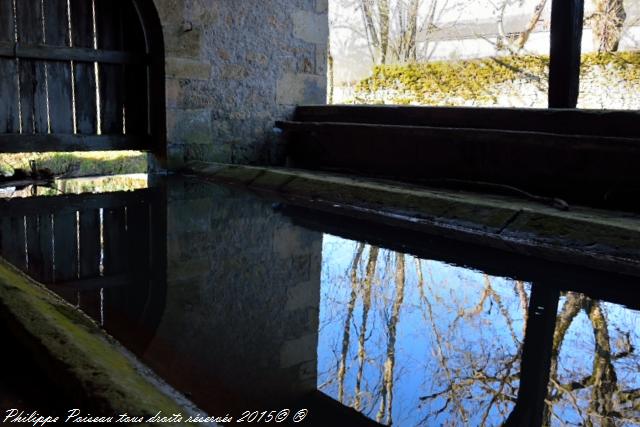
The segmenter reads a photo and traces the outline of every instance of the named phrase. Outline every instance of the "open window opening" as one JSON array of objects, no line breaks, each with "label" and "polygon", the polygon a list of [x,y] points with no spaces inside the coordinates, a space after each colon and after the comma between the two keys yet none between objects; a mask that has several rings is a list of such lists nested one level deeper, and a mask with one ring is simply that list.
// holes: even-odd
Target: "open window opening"
[{"label": "open window opening", "polygon": [[[374,104],[475,107],[549,108],[549,81],[552,38],[552,0],[334,0],[330,8],[329,104]],[[576,12],[583,16],[582,34],[575,42],[581,42],[580,88],[577,107],[585,109],[638,109],[637,94],[640,68],[640,3],[636,0],[586,0],[576,2]],[[559,56],[571,55],[566,49],[554,53]],[[556,34],[563,25],[558,24]]]}]

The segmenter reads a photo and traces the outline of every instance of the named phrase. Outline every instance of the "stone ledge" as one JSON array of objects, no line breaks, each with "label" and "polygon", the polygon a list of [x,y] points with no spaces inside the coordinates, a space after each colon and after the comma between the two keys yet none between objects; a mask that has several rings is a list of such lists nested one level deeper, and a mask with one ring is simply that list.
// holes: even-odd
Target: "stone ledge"
[{"label": "stone ledge", "polygon": [[17,336],[18,343],[37,353],[38,367],[74,399],[81,400],[83,412],[90,410],[93,416],[111,416],[126,413],[132,416],[150,418],[160,411],[168,416],[177,412],[187,416],[200,412],[192,404],[157,377],[124,348],[100,329],[91,319],[27,276],[0,257],[0,306],[1,320],[8,323]]},{"label": "stone ledge", "polygon": [[541,203],[511,197],[431,189],[394,182],[373,180],[342,175],[289,169],[265,168],[196,162],[188,165],[187,171],[205,178],[244,185],[254,190],[267,193],[288,203],[326,210],[339,210],[346,215],[374,217],[397,226],[412,228],[455,239],[521,254],[592,268],[640,276],[640,215],[576,207],[566,212]]}]

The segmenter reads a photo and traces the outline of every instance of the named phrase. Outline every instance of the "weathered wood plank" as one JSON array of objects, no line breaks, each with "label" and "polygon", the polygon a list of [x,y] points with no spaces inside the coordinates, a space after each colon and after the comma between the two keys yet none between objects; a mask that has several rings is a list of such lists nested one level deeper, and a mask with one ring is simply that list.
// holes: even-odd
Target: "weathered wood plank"
[{"label": "weathered wood plank", "polygon": [[438,184],[444,182],[490,183],[513,187],[543,196],[564,197],[570,201],[603,204],[610,203],[607,194],[613,190],[620,191],[640,187],[640,177],[635,166],[640,159],[640,139],[578,136],[541,133],[471,129],[464,129],[336,123],[287,123],[277,124],[290,132],[289,150],[295,166],[326,170],[340,170],[376,176]]},{"label": "weathered wood plank", "polygon": [[48,284],[53,282],[54,276],[54,254],[53,249],[54,243],[53,230],[52,215],[48,213],[39,215],[39,237],[40,241],[39,246],[42,252],[42,260],[43,264],[42,271],[42,283]]},{"label": "weathered wood plank", "polygon": [[126,220],[125,207],[120,208],[112,208],[103,210],[103,227],[104,249],[104,274],[107,276],[124,273],[128,267],[129,250],[126,237]]},{"label": "weathered wood plank", "polygon": [[143,201],[127,206],[127,237],[132,256],[129,260],[131,265],[131,269],[137,277],[137,285],[141,286],[148,283],[149,279],[150,261],[150,226],[151,222],[150,217],[150,209],[149,204]]},{"label": "weathered wood plank", "polygon": [[58,213],[54,215],[54,240],[55,262],[55,275],[54,279],[56,283],[69,281],[78,279],[78,251],[77,228],[77,212],[71,212],[69,213]]},{"label": "weathered wood plank", "polygon": [[[125,93],[124,97],[125,109],[125,122],[126,134],[133,135],[147,135],[149,132],[149,110],[148,67],[130,66],[125,66]],[[144,35],[137,10],[134,2],[124,2],[122,11],[123,19],[123,40],[126,50],[131,50],[146,53],[144,49],[146,45]]]},{"label": "weathered wood plank", "polygon": [[640,121],[640,112],[634,111],[559,109],[525,109],[503,108],[449,107],[386,106],[346,105],[324,105],[322,106],[300,106],[296,109],[295,120],[303,122],[341,122],[396,125],[459,128],[494,129],[542,132],[582,135],[628,137],[638,137],[637,125]]},{"label": "weathered wood plank", "polygon": [[134,135],[69,135],[61,134],[31,135],[9,134],[0,134],[0,152],[10,153],[29,152],[87,151],[132,150],[136,150],[145,151],[150,149],[151,143],[150,137]]},{"label": "weathered wood plank", "polygon": [[[45,65],[41,62],[30,60],[20,60],[19,64],[20,96],[23,134],[42,133],[48,133],[48,124]],[[21,0],[16,3],[18,43],[25,43],[29,44],[44,43],[41,0]]]},{"label": "weathered wood plank", "polygon": [[[0,41],[0,57],[7,58],[15,59],[15,49],[16,43],[13,42],[14,33],[13,32],[13,19],[11,16],[12,22],[9,24],[4,24],[9,25],[1,30],[5,38],[11,37],[11,41]],[[10,17],[2,15],[2,19],[6,19]],[[1,0],[6,1],[8,0]]]},{"label": "weathered wood plank", "polygon": [[156,195],[153,190],[147,189],[142,190],[114,192],[113,193],[95,194],[64,195],[53,197],[46,196],[14,199],[0,199],[0,218],[6,218],[16,216],[25,216],[41,214],[45,210],[48,215],[53,214],[70,213],[85,209],[124,209],[125,206],[143,201],[152,200]]},{"label": "weathered wood plank", "polygon": [[84,209],[80,211],[79,224],[80,254],[80,270],[79,277],[82,278],[96,277],[100,275],[101,248],[100,237],[100,223],[99,210],[95,209]]},{"label": "weathered wood plank", "polygon": [[553,0],[551,18],[551,36],[549,82],[549,108],[576,108],[579,94],[582,30],[583,31],[584,0]]},{"label": "weathered wood plank", "polygon": [[51,46],[48,44],[22,44],[9,43],[5,44],[0,44],[0,57],[24,59],[36,59],[50,61],[60,61],[64,62],[72,60],[76,62],[115,64],[119,64],[142,65],[147,64],[149,60],[146,54],[138,52],[134,53],[116,50],[95,49],[91,48]]},{"label": "weathered wood plank", "polygon": [[[97,114],[95,69],[93,64],[87,63],[74,63],[74,77],[76,116],[76,133],[84,135],[89,135],[96,134],[97,130]],[[94,42],[92,2],[85,0],[70,0],[72,44],[74,47],[89,48],[94,48]]]},{"label": "weathered wood plank", "polygon": [[[17,71],[17,62],[13,59],[0,58],[0,93],[0,133],[15,133],[19,132],[20,125],[19,120],[18,88]],[[14,43],[14,25],[13,4],[12,0],[0,0],[0,43]]]},{"label": "weathered wood plank", "polygon": [[[99,64],[100,80],[101,121],[103,134],[123,134],[123,123],[124,93],[123,89],[124,75],[124,69],[121,65]],[[96,0],[95,4],[96,8],[97,34],[98,46],[101,49],[118,50],[122,49],[122,0]]]},{"label": "weathered wood plank", "polygon": [[44,253],[41,246],[39,216],[35,215],[26,217],[26,233],[27,245],[28,267],[28,272],[30,276],[41,282],[44,275]]},{"label": "weathered wood plank", "polygon": [[0,244],[2,257],[18,268],[25,269],[26,265],[25,238],[24,216],[14,216],[7,216],[0,219]]},{"label": "weathered wood plank", "polygon": [[[47,67],[48,95],[51,107],[49,111],[50,127],[52,133],[73,134],[73,118],[71,64],[69,60],[64,62],[48,62]],[[67,48],[69,44],[68,10],[66,0],[46,0],[44,4],[45,30],[45,40],[48,46],[45,51],[51,52],[52,46],[59,46]],[[24,50],[24,46],[19,46],[17,50],[18,57]],[[32,55],[33,59],[42,59]]]}]

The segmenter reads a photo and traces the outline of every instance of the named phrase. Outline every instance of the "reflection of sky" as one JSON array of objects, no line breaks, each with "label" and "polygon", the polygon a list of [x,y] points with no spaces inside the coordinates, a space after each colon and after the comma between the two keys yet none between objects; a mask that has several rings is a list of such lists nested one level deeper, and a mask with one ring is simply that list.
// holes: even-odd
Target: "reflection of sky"
[{"label": "reflection of sky", "polygon": [[[487,389],[500,390],[500,381],[483,378],[512,375],[498,396],[516,396],[518,380],[513,374],[519,369],[518,349],[523,337],[524,315],[513,280],[492,277],[486,278],[483,273],[432,261],[420,261],[424,282],[422,295],[418,284],[417,259],[405,255],[405,292],[397,327],[393,395],[393,424],[402,426],[456,424],[479,425],[495,392]],[[351,294],[350,269],[358,243],[326,235],[323,244],[323,254],[318,373],[318,385],[323,392],[337,400],[338,394],[338,371],[348,303]],[[366,357],[362,378],[362,412],[375,420],[381,404],[383,367],[387,358],[388,322],[396,296],[395,275],[395,253],[381,249],[374,281],[370,313],[366,326]],[[350,327],[350,337],[344,384],[345,393],[344,404],[353,405],[358,367],[358,336],[361,330],[363,310],[362,295],[360,291]],[[485,420],[488,425],[498,425],[505,419],[514,404],[501,397],[495,401]],[[445,390],[452,385],[460,402],[457,410],[451,393],[425,400],[419,399]],[[362,279],[369,256],[369,246],[366,247],[357,277]],[[487,298],[476,312],[488,282],[495,292]]]},{"label": "reflection of sky", "polygon": [[[405,255],[405,292],[397,325],[393,393],[393,424],[398,426],[435,425],[501,425],[513,408],[518,386],[519,352],[523,337],[524,311],[517,285],[513,280],[487,276],[481,272],[429,260],[418,261],[410,255]],[[351,266],[359,243],[327,235],[324,239],[318,357],[318,385],[321,391],[338,400],[339,368],[346,320],[352,288],[350,277]],[[387,357],[389,321],[397,292],[395,280],[396,254],[387,250],[380,250],[374,282],[370,312],[366,325],[365,362],[362,369],[361,412],[375,420],[381,407],[384,368]],[[638,390],[640,386],[640,313],[615,304],[585,299],[588,303],[600,306],[606,320],[616,384],[613,399],[620,416],[612,425],[640,425],[639,403],[620,404],[620,391]],[[580,381],[592,374],[594,367],[595,342],[593,326],[585,311],[581,310],[570,324],[559,351],[557,378],[563,384]],[[344,404],[353,407],[359,366],[358,337],[363,325],[363,292],[359,287],[352,317],[344,380]],[[562,395],[554,404],[550,425],[582,425],[590,415],[593,386]],[[367,244],[358,269],[358,280],[363,281],[370,248]],[[418,264],[424,279],[421,293],[419,283]],[[592,415],[593,425],[600,425],[602,420]],[[558,304],[561,311],[566,299],[564,295]],[[531,286],[524,285],[527,300]],[[451,388],[456,392],[438,394]]]}]

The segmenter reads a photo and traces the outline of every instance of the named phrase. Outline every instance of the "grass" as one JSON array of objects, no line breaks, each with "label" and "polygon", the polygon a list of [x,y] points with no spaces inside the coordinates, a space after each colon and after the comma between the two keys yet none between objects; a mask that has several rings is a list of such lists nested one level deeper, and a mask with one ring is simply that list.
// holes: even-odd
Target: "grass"
[{"label": "grass", "polygon": [[55,175],[61,175],[73,169],[73,176],[90,176],[147,173],[147,153],[132,151],[120,151],[118,152],[81,152],[59,153],[34,153],[0,154],[0,175],[11,176],[16,169],[30,170],[29,161],[35,160],[38,169],[48,169]]}]

